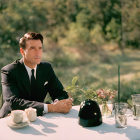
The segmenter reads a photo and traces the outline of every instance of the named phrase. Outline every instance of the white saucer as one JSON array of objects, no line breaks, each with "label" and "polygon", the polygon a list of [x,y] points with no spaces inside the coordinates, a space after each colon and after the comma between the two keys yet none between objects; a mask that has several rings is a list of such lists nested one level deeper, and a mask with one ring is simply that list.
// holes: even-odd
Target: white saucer
[{"label": "white saucer", "polygon": [[10,115],[7,119],[7,125],[12,128],[22,128],[29,125],[29,124],[30,123],[26,117],[23,121],[24,122],[18,123],[14,123]]}]

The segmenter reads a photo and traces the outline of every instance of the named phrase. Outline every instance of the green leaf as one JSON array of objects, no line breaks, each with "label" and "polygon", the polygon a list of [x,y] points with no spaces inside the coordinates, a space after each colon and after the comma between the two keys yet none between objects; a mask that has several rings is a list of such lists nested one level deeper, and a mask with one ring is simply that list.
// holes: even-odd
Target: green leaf
[{"label": "green leaf", "polygon": [[75,86],[77,83],[79,78],[77,77],[79,76],[74,76],[76,77],[73,77],[72,81],[72,85]]}]

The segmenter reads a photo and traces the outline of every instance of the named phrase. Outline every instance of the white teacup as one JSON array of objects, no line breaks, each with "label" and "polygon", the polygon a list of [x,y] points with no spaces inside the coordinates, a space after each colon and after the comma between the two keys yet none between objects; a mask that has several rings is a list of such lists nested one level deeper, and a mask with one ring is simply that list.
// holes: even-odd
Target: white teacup
[{"label": "white teacup", "polygon": [[11,110],[11,115],[10,115],[12,119],[13,122],[16,123],[22,123],[24,115],[24,111],[22,110],[13,110],[12,112]]},{"label": "white teacup", "polygon": [[27,108],[29,109],[25,109],[25,111],[30,122],[31,121],[35,121],[37,117],[36,109],[34,108]]}]

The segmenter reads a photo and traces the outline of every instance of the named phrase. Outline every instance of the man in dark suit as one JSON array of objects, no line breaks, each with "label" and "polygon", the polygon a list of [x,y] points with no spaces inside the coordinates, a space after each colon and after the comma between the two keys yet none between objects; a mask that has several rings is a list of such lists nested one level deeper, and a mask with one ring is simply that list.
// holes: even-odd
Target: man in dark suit
[{"label": "man in dark suit", "polygon": [[[7,65],[1,69],[1,75],[2,91],[4,103],[0,111],[0,118],[7,116],[11,111],[12,110],[20,109],[23,110],[27,108],[32,107],[37,109],[37,115],[43,115],[44,113],[51,112],[68,113],[70,110],[72,106],[72,99],[69,98],[67,93],[64,89],[61,83],[56,76],[50,64],[46,62],[41,62],[42,53],[43,37],[42,35],[38,33],[30,32],[31,33],[27,33],[20,39],[19,44],[20,48],[20,52],[22,55],[22,59],[16,61],[12,63]],[[50,96],[54,102],[55,103],[49,104],[47,104],[43,103],[46,96],[49,91]]]}]

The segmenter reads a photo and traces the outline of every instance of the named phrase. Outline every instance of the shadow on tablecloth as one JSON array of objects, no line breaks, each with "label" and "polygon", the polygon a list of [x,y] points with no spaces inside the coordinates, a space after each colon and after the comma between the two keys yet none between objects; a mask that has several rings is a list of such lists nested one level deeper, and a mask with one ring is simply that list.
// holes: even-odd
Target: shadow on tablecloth
[{"label": "shadow on tablecloth", "polygon": [[95,131],[101,134],[110,133],[114,133],[125,134],[126,136],[127,137],[131,140],[139,140],[134,138],[136,137],[139,137],[140,139],[140,129],[134,126],[129,126],[129,125],[125,128],[117,128],[116,129],[115,124],[111,124],[103,123],[102,125],[95,127],[86,127],[84,128],[92,131]]},{"label": "shadow on tablecloth", "polygon": [[[47,136],[44,134],[51,133],[56,133],[56,131],[52,128],[57,127],[59,127],[57,125],[52,123],[46,122],[42,120],[37,118],[38,119],[34,122],[30,122],[32,123],[30,125],[25,127],[21,129],[11,129],[14,131],[24,134],[40,135],[44,135]],[[36,127],[33,126],[37,125],[36,126]],[[39,127],[39,129],[36,128]],[[41,126],[41,130],[40,128]]]},{"label": "shadow on tablecloth", "polygon": [[78,118],[78,114],[79,110],[78,111],[75,109],[71,109],[70,112],[65,114],[61,113],[48,113],[44,116],[47,118],[57,118],[61,117],[68,118]]}]

